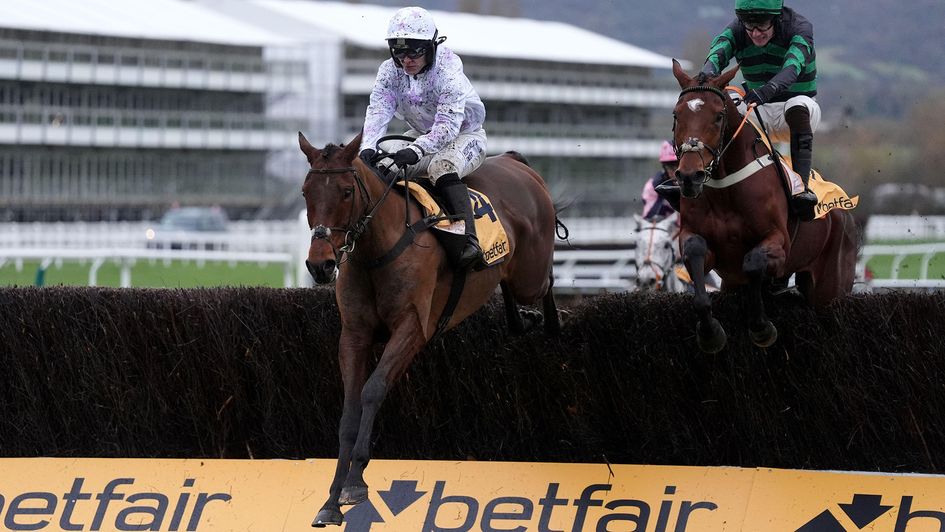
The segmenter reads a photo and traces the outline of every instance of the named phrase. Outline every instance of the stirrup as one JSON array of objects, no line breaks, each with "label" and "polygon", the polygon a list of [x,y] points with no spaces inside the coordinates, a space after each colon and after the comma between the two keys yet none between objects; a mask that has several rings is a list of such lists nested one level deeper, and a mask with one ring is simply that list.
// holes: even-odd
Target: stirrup
[{"label": "stirrup", "polygon": [[482,250],[476,240],[472,239],[468,239],[461,252],[457,262],[457,268],[463,270],[468,268],[481,269],[486,265]]},{"label": "stirrup", "polygon": [[654,188],[658,195],[669,203],[674,210],[678,212],[680,211],[680,197],[681,195],[680,188],[677,184],[667,181],[655,187]]},{"label": "stirrup", "polygon": [[809,189],[805,188],[804,191],[791,197],[791,208],[801,221],[812,221],[816,216],[815,209],[817,205],[817,196]]}]

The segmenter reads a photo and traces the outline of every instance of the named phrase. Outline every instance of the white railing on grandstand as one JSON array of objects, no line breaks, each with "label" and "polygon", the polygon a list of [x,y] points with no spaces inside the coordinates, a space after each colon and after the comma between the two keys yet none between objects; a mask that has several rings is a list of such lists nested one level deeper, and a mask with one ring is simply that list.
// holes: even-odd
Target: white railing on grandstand
[{"label": "white railing on grandstand", "polygon": [[145,249],[156,245],[172,243],[195,249],[225,249],[233,251],[266,252],[284,252],[295,253],[299,229],[297,221],[229,221],[229,230],[225,232],[198,232],[176,233],[166,235],[158,234],[155,240],[148,240],[147,229],[156,227],[156,223],[140,222],[126,222],[22,223],[0,223],[0,249],[29,249],[33,248],[58,249],[89,249],[108,248]]},{"label": "white railing on grandstand", "polygon": [[554,288],[556,292],[588,294],[600,292],[616,292],[632,290],[635,285],[637,270],[635,262],[635,251],[631,249],[614,249],[610,250],[556,250],[554,256]]},{"label": "white railing on grandstand", "polygon": [[869,218],[865,230],[865,241],[912,240],[945,240],[945,216],[930,216],[912,215],[904,216],[882,215],[874,215]]}]

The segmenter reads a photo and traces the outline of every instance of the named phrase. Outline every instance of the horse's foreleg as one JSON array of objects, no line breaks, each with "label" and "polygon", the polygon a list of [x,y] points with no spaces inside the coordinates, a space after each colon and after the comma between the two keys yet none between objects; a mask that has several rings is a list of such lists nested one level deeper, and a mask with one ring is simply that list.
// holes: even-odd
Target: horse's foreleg
[{"label": "horse's foreleg", "polygon": [[328,498],[319,511],[312,523],[312,527],[323,527],[327,525],[340,525],[343,518],[340,509],[340,498],[343,485],[348,474],[353,449],[357,438],[359,425],[362,412],[360,398],[365,381],[367,371],[366,364],[370,353],[371,343],[370,338],[358,338],[343,331],[339,343],[339,362],[344,390],[343,409],[338,431],[339,443],[339,452],[336,468],[330,488]]},{"label": "horse's foreleg", "polygon": [[360,423],[350,462],[350,466],[339,500],[340,504],[356,504],[366,499],[368,495],[368,487],[362,475],[370,459],[370,446],[376,416],[389,390],[406,369],[416,354],[427,341],[418,318],[415,314],[411,314],[395,327],[375,370],[367,380],[361,393],[361,408]]},{"label": "horse's foreleg", "polygon": [[771,321],[767,319],[762,296],[765,283],[770,268],[769,259],[769,254],[766,248],[759,246],[746,253],[743,262],[743,271],[749,279],[749,310],[751,314],[749,329],[749,334],[754,344],[760,347],[768,347],[776,341],[778,335],[777,330]]},{"label": "horse's foreleg", "polygon": [[708,353],[716,353],[724,347],[727,339],[726,334],[720,323],[712,316],[711,302],[705,287],[705,266],[708,249],[705,239],[698,235],[690,235],[683,240],[682,248],[683,260],[694,286],[694,307],[699,320],[697,327],[697,341],[701,350]]}]

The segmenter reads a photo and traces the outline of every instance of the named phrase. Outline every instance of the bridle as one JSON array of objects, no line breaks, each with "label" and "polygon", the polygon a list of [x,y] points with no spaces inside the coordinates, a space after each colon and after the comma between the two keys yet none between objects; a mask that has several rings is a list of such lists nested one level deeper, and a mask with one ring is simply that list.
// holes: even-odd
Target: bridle
[{"label": "bridle", "polygon": [[[310,169],[309,174],[319,174],[326,175],[351,173],[354,177],[355,183],[364,206],[358,219],[354,221],[354,208],[349,213],[349,218],[345,227],[336,226],[330,227],[319,224],[312,228],[310,242],[317,240],[325,240],[332,247],[338,266],[346,261],[349,254],[354,252],[358,240],[366,230],[376,211],[388,195],[393,185],[393,181],[388,184],[382,196],[377,202],[372,204],[370,194],[364,181],[356,167],[351,166],[340,168]],[[345,235],[344,242],[341,247],[336,247],[330,238],[332,233],[337,231],[343,231]]]},{"label": "bridle", "polygon": [[[384,203],[398,179],[386,179],[385,190],[377,202],[373,203],[367,187],[356,167],[349,167],[329,169],[311,169],[309,173],[326,174],[337,174],[352,173],[364,205],[360,215],[356,221],[353,220],[353,208],[349,215],[349,219],[346,227],[329,227],[318,225],[311,229],[311,242],[318,240],[326,240],[334,252],[337,266],[348,260],[355,250],[358,239],[363,235],[378,209]],[[386,265],[399,256],[414,240],[417,234],[428,229],[446,217],[433,215],[421,218],[413,224],[409,223],[407,207],[409,198],[405,192],[405,231],[391,249],[379,257],[363,261],[363,266],[369,270]],[[330,238],[333,231],[345,231],[344,244],[336,249]]]},{"label": "bridle", "polygon": [[[704,183],[710,179],[713,172],[719,165],[724,153],[734,140],[735,135],[723,146],[728,120],[728,103],[729,97],[721,90],[713,86],[705,85],[684,88],[680,93],[678,101],[683,95],[693,92],[710,92],[716,95],[722,100],[723,106],[718,147],[714,148],[706,145],[701,139],[694,137],[689,137],[681,144],[674,147],[677,158],[681,160],[682,156],[688,153],[695,153],[699,155],[705,171]],[[702,153],[703,149],[712,155],[712,159],[707,165]],[[674,116],[673,127],[674,139],[678,117]]]}]

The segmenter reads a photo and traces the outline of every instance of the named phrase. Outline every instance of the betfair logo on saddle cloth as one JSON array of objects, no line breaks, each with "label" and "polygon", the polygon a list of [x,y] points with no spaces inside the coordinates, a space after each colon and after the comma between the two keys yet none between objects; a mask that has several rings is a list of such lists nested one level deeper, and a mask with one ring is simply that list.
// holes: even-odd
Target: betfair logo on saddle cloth
[{"label": "betfair logo on saddle cloth", "polygon": [[[489,199],[485,194],[470,188],[469,195],[475,217],[477,234],[485,261],[489,265],[499,262],[511,251],[507,234],[500,220]],[[425,216],[444,216],[444,210],[422,186],[413,182],[408,182],[408,187],[413,197],[420,203],[423,208]],[[433,227],[440,230],[461,234],[465,233],[465,225],[463,221],[451,222],[442,220]]]}]

